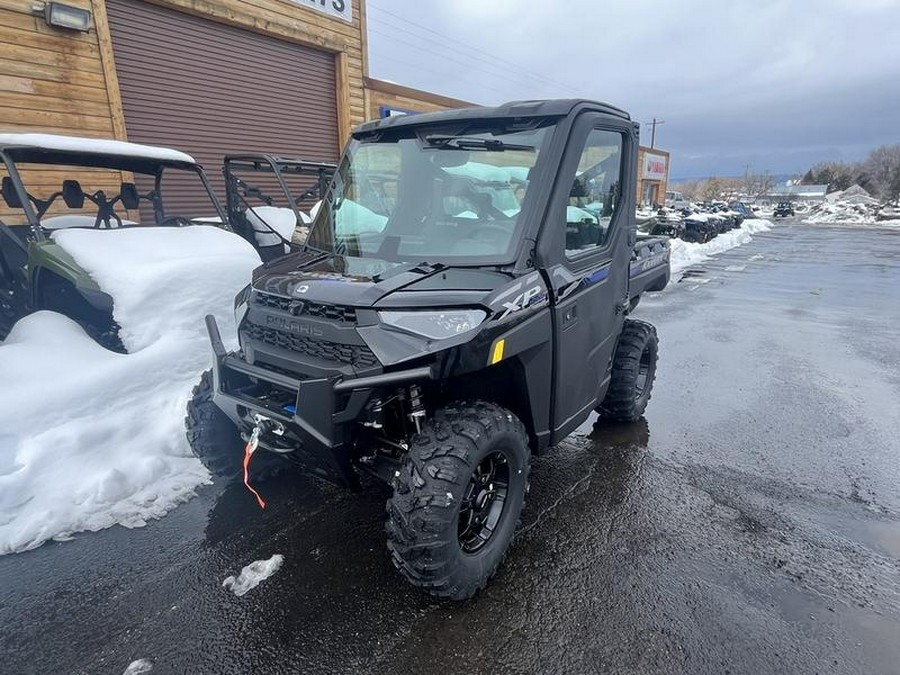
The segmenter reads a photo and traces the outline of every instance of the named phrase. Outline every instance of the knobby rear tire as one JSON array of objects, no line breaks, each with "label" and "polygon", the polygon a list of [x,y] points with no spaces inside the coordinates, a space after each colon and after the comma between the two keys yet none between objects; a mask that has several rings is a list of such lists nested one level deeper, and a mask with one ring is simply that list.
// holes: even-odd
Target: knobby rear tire
[{"label": "knobby rear tire", "polygon": [[650,399],[655,378],[658,356],[658,340],[656,329],[650,324],[639,320],[627,319],[624,324],[614,356],[609,386],[604,399],[597,411],[602,417],[616,421],[631,422],[638,420],[643,414]]}]

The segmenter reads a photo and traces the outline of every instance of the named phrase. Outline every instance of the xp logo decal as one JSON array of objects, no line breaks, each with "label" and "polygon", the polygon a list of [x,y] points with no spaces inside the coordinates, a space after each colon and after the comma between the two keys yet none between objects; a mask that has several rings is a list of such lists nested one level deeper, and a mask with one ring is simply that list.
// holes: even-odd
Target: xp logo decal
[{"label": "xp logo decal", "polygon": [[546,297],[541,286],[535,286],[525,291],[517,296],[510,302],[506,302],[502,303],[505,310],[499,318],[501,320],[505,318],[512,313],[524,309],[535,302]]}]

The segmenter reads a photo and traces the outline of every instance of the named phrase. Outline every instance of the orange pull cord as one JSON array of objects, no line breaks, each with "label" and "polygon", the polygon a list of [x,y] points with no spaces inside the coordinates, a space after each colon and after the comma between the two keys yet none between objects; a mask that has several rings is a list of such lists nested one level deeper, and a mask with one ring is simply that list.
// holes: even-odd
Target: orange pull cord
[{"label": "orange pull cord", "polygon": [[243,481],[248,490],[255,496],[258,503],[262,509],[266,509],[266,503],[258,492],[250,485],[249,478],[249,468],[251,459],[257,447],[257,443],[254,442],[255,438],[251,438],[250,442],[247,443],[245,450],[245,454],[243,462],[243,470],[244,474]]}]

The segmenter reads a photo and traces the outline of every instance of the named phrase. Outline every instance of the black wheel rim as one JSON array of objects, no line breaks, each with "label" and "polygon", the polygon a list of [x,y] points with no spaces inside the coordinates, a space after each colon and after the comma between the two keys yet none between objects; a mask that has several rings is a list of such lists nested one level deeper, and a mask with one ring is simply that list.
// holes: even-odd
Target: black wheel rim
[{"label": "black wheel rim", "polygon": [[466,553],[476,553],[489,543],[502,520],[509,488],[510,468],[507,459],[500,450],[486,456],[478,465],[472,475],[464,493],[458,520],[458,539],[461,549]]},{"label": "black wheel rim", "polygon": [[652,353],[648,344],[642,352],[638,368],[638,372],[636,380],[636,391],[635,396],[637,400],[644,395],[650,376],[652,368]]}]

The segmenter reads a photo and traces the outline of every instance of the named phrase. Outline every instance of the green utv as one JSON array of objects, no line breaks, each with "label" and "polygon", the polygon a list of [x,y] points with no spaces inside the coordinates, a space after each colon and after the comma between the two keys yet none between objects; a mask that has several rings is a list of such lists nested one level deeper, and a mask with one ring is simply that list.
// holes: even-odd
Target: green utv
[{"label": "green utv", "polygon": [[[226,215],[217,200],[201,167],[189,155],[173,150],[116,141],[41,134],[0,134],[0,174],[2,178],[2,201],[0,214],[0,341],[6,337],[16,320],[35,310],[51,310],[65,314],[83,326],[87,333],[107,348],[124,351],[113,316],[113,300],[55,239],[55,232],[76,228],[109,231],[121,228],[225,223]],[[85,186],[70,176],[77,175],[94,184]]]},{"label": "green utv", "polygon": [[582,100],[549,100],[392,118],[362,125],[354,131],[302,247],[256,268],[251,283],[234,299],[240,348],[228,353],[213,317],[206,317],[215,362],[196,387],[186,417],[187,436],[195,453],[215,475],[251,482],[291,463],[327,480],[356,490],[364,473],[386,481],[394,490],[387,503],[387,541],[394,564],[409,581],[437,596],[464,600],[485,586],[506,554],[525,502],[531,459],[563,440],[595,411],[610,420],[635,421],[645,411],[656,371],[657,335],[652,325],[628,318],[644,291],[660,291],[670,279],[668,238],[636,236],[635,216],[638,126],[625,112],[605,104]]}]

